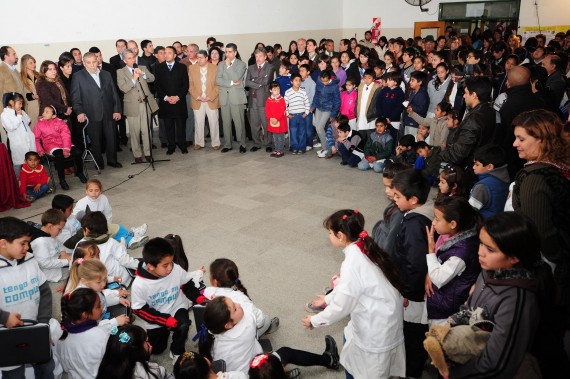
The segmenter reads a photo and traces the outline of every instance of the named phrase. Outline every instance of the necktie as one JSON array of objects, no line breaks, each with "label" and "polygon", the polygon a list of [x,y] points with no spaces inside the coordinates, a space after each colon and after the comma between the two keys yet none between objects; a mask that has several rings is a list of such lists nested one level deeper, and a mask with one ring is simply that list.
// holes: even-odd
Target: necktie
[{"label": "necktie", "polygon": [[169,71],[173,70],[172,69],[172,66],[174,65],[171,64],[167,64]]},{"label": "necktie", "polygon": [[260,73],[262,69],[262,66],[260,65],[258,65],[258,73]]}]

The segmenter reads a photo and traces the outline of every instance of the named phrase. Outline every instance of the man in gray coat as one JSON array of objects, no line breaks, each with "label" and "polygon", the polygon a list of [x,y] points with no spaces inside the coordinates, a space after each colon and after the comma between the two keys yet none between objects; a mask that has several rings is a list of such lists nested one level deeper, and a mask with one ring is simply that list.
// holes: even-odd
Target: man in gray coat
[{"label": "man in gray coat", "polygon": [[240,146],[240,153],[246,153],[246,138],[244,126],[244,104],[247,103],[244,86],[244,79],[246,71],[246,64],[236,57],[237,53],[237,46],[232,43],[226,44],[226,60],[219,63],[216,80],[216,84],[220,87],[219,93],[225,139],[224,143],[224,147],[220,152],[225,153],[232,150],[232,120],[235,125],[236,137]]},{"label": "man in gray coat", "polygon": [[124,113],[128,118],[127,120],[129,128],[132,151],[135,158],[135,163],[143,163],[142,154],[139,140],[142,136],[144,154],[146,161],[150,162],[151,158],[151,142],[149,138],[149,131],[150,115],[154,113],[158,110],[158,106],[148,87],[147,82],[153,82],[155,78],[153,74],[144,66],[137,66],[135,62],[137,56],[134,51],[127,49],[121,53],[125,66],[117,71],[117,81],[119,89],[124,93]]},{"label": "man in gray coat", "polygon": [[117,160],[117,141],[115,129],[115,122],[121,119],[121,105],[119,96],[112,78],[108,72],[99,70],[97,59],[94,53],[88,52],[83,57],[84,70],[79,70],[72,76],[71,89],[71,102],[79,122],[84,123],[88,117],[87,132],[92,142],[91,151],[100,169],[104,168],[102,154],[103,138],[105,138],[105,145],[107,164],[112,167],[121,168],[122,166]]},{"label": "man in gray coat", "polygon": [[257,48],[254,52],[256,63],[248,67],[245,84],[250,89],[249,94],[249,109],[251,132],[254,145],[249,151],[255,152],[265,145],[267,152],[272,152],[271,140],[268,134],[267,118],[265,114],[265,103],[269,95],[269,84],[273,81],[275,73],[274,66],[266,61],[267,54],[264,48]]}]

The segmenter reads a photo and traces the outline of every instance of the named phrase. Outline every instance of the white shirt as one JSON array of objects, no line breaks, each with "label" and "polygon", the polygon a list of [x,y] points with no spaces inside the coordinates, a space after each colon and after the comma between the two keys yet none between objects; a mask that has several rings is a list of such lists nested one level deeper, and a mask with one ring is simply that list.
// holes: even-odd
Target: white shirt
[{"label": "white shirt", "polygon": [[40,268],[44,273],[48,281],[53,282],[57,282],[66,277],[68,270],[63,268],[69,266],[69,261],[65,259],[60,259],[59,256],[62,250],[62,245],[54,238],[46,236],[37,238],[31,242],[31,246]]},{"label": "white shirt", "polygon": [[65,248],[63,245],[66,241],[77,233],[81,229],[81,225],[75,216],[76,215],[71,214],[67,219],[65,225],[60,234],[56,236],[56,240],[62,245],[62,248],[71,253],[70,249]]},{"label": "white shirt", "polygon": [[466,267],[465,262],[460,258],[456,256],[451,257],[442,264],[434,253],[426,255],[429,276],[432,283],[439,288],[440,288],[447,284],[454,278],[462,274]]},{"label": "white shirt", "polygon": [[[154,279],[150,279],[139,276],[135,277],[131,289],[131,298],[132,308],[136,310],[141,309],[147,304],[152,308],[161,313],[173,316],[180,309],[188,309],[192,304],[190,300],[183,294],[180,287],[192,279],[192,274],[186,271],[178,265],[174,263],[171,273],[164,277]],[[145,321],[143,326],[147,329],[154,329],[162,325],[152,324]]]},{"label": "white shirt", "polygon": [[[106,242],[97,245],[100,251],[100,259],[108,270],[108,276],[112,277],[117,276],[121,277],[122,283],[128,283],[131,277],[126,268],[135,269],[138,267],[138,260],[130,256],[118,241],[110,238]],[[85,239],[81,240],[85,242]]]},{"label": "white shirt", "polygon": [[244,317],[234,327],[221,334],[215,335],[214,343],[212,351],[212,356],[214,360],[223,359],[226,363],[226,367],[228,371],[240,371],[244,373],[248,373],[249,365],[254,356],[263,352],[263,350],[256,338],[257,329],[254,316],[244,308]]},{"label": "white shirt", "polygon": [[357,130],[364,130],[373,129],[375,120],[368,124],[366,113],[368,100],[371,94],[374,83],[372,83],[369,85],[364,84],[362,89],[362,93],[359,106],[359,116],[357,124]]},{"label": "white shirt", "polygon": [[73,334],[69,333],[65,340],[54,340],[55,346],[54,350],[66,373],[70,379],[95,379],[101,362],[105,352],[108,339],[110,335],[107,329],[100,326],[98,326],[81,333]]},{"label": "white shirt", "polygon": [[87,71],[89,74],[94,80],[98,86],[99,87],[101,87],[100,76],[99,77],[100,72],[99,68],[96,72],[97,73],[92,73],[88,71]]},{"label": "white shirt", "polygon": [[249,312],[253,314],[256,321],[257,328],[263,327],[265,315],[259,308],[257,308],[254,304],[251,299],[239,290],[235,291],[230,288],[212,287],[208,287],[204,290],[203,294],[205,297],[211,300],[216,297],[224,296],[230,298],[234,302],[238,303],[243,307],[244,311]]},{"label": "white shirt", "polygon": [[80,212],[86,212],[87,207],[88,205],[91,212],[100,211],[104,214],[107,219],[108,223],[112,223],[112,208],[107,198],[104,194],[100,194],[98,198],[94,200],[87,196],[84,197],[78,201],[73,210],[72,214],[77,217]]},{"label": "white shirt", "polygon": [[341,267],[339,280],[333,291],[333,296],[329,296],[327,300],[327,308],[311,318],[311,322],[314,327],[334,324],[350,314],[351,320],[345,329],[345,335],[352,335],[353,343],[364,351],[374,353],[381,353],[392,349],[403,342],[403,298],[397,290],[391,285],[382,272],[360,249],[356,244],[352,243],[343,250],[345,257]]}]

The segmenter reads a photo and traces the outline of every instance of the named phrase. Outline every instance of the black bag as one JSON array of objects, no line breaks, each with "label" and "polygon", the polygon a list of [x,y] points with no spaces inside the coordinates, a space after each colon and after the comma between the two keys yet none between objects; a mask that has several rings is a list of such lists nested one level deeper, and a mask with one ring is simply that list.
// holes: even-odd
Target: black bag
[{"label": "black bag", "polygon": [[51,342],[49,325],[45,324],[38,324],[37,321],[22,319],[24,326],[9,328],[0,325],[0,367],[19,366],[24,364],[43,363],[50,361],[51,357]]}]

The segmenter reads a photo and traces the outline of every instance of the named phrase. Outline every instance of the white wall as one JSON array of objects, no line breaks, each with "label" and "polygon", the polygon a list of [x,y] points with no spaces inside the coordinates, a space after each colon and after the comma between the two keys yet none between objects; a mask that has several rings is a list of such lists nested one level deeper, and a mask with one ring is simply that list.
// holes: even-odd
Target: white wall
[{"label": "white wall", "polygon": [[[63,51],[78,46],[83,52],[92,46],[98,46],[106,59],[116,53],[114,43],[117,38],[133,39],[139,41],[146,38],[152,39],[155,45],[167,45],[178,39],[184,43],[196,42],[202,47],[207,37],[213,34],[225,43],[236,42],[242,54],[248,56],[257,41],[288,46],[288,41],[301,37],[318,39],[329,36],[335,40],[356,35],[361,40],[364,31],[370,28],[372,17],[382,17],[382,30],[384,35],[410,37],[413,33],[414,21],[437,21],[439,3],[464,0],[434,0],[427,4],[425,13],[401,0],[159,0],[99,0],[93,1],[79,0],[24,0],[25,4],[4,0],[0,40],[0,45],[8,44],[14,46],[19,55],[30,53],[40,62],[45,59],[55,59]],[[541,25],[557,25],[570,23],[570,11],[569,0],[538,0]],[[534,0],[522,0],[520,16],[522,26],[537,26]]]},{"label": "white wall", "polygon": [[339,40],[342,30],[342,0],[326,0],[326,7],[321,0],[140,0],[133,1],[121,0],[25,0],[25,6],[17,2],[4,0],[1,26],[0,45],[8,44],[14,47],[20,56],[30,52],[39,63],[45,59],[56,59],[61,52],[77,46],[84,52],[92,46],[97,46],[102,50],[104,59],[116,54],[115,40],[119,38],[139,40],[152,39],[155,45],[168,45],[178,39],[184,44],[194,42],[203,47],[207,37],[213,35],[226,43],[231,42],[237,43],[241,54],[248,56],[257,41],[261,41],[273,44],[280,43],[287,47],[290,40],[302,37],[319,39],[328,36]]}]

